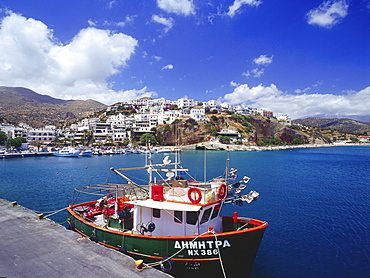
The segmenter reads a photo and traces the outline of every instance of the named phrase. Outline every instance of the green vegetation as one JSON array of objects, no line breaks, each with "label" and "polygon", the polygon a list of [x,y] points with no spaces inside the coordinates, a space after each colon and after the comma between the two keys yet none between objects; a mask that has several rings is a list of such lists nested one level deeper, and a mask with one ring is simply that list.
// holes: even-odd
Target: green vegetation
[{"label": "green vegetation", "polygon": [[126,146],[130,143],[130,139],[129,138],[125,138],[122,143],[122,145]]},{"label": "green vegetation", "polygon": [[226,143],[226,144],[230,143],[230,137],[228,136],[222,136],[220,135],[217,137],[221,143]]},{"label": "green vegetation", "polygon": [[289,145],[297,145],[306,143],[303,140],[296,137],[291,140],[287,141],[288,142],[284,141],[281,137],[278,138],[271,138],[273,139],[266,138],[262,138],[264,139],[257,141],[258,145],[263,146],[272,146]]},{"label": "green vegetation", "polygon": [[210,119],[212,120],[210,121],[217,122],[218,120],[218,118],[214,115],[212,115]]},{"label": "green vegetation", "polygon": [[210,135],[212,136],[216,136],[218,131],[217,127],[213,126],[211,126],[211,130]]},{"label": "green vegetation", "polygon": [[245,128],[244,132],[248,133],[252,132],[255,127],[252,125],[244,115],[236,114],[232,114],[230,118],[236,122],[241,123]]},{"label": "green vegetation", "polygon": [[288,126],[289,128],[294,129],[300,131],[302,131],[302,128],[300,126],[296,125],[293,124],[293,125]]},{"label": "green vegetation", "polygon": [[149,133],[144,133],[140,138],[140,144],[144,146],[148,145],[150,143],[152,145],[156,145],[158,143],[157,140],[153,134]]},{"label": "green vegetation", "polygon": [[27,139],[23,137],[19,137],[12,139],[8,139],[6,143],[7,147],[13,147],[17,148],[21,146],[23,142],[24,143],[27,143]]},{"label": "green vegetation", "polygon": [[7,139],[7,136],[5,132],[1,131],[0,132],[0,145],[4,144]]}]

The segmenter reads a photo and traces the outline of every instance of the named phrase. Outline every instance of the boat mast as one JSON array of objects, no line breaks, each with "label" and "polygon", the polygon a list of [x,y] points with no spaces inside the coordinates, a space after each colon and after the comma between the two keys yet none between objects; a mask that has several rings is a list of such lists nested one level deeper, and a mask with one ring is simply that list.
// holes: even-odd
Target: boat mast
[{"label": "boat mast", "polygon": [[[153,176],[152,173],[152,162],[150,150],[150,140],[147,147],[149,151],[148,152],[146,156],[146,161],[146,165],[144,166],[147,166],[149,170],[148,173],[149,171],[149,180],[148,184],[151,184]],[[148,163],[149,161],[149,164],[147,164]]]},{"label": "boat mast", "polygon": [[228,183],[229,178],[230,164],[230,153],[228,152],[227,151],[226,167],[225,172],[226,170],[225,177],[225,181],[227,185]]},{"label": "boat mast", "polygon": [[206,147],[204,150],[204,182],[205,184],[207,180],[206,173],[207,172],[206,169],[207,165],[206,160],[207,156],[206,158]]},{"label": "boat mast", "polygon": [[109,169],[111,170],[117,174],[118,175],[125,179],[129,185],[133,185],[143,191],[147,193],[148,193],[148,190],[147,190],[136,183],[126,176],[120,172],[118,171],[121,169],[114,169],[113,167]]}]

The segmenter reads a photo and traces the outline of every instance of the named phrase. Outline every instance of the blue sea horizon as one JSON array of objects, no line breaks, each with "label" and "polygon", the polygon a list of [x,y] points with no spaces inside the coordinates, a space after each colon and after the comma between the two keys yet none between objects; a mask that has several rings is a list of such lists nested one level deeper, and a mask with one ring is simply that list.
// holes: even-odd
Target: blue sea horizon
[{"label": "blue sea horizon", "polygon": [[[223,208],[222,213],[230,216],[235,209],[241,215],[266,221],[270,224],[266,231],[256,258],[250,277],[368,277],[370,270],[370,245],[369,238],[370,222],[368,218],[370,207],[370,147],[352,147],[319,148],[256,152],[241,152],[207,151],[206,156],[204,151],[185,151],[180,154],[182,162],[198,180],[210,179],[223,173],[226,163],[226,158],[230,157],[230,166],[237,169],[240,180],[245,174],[251,178],[245,191],[255,190],[262,194],[257,201],[240,207],[236,205],[228,205]],[[121,182],[123,181],[108,168],[143,166],[146,155],[127,155],[99,156],[79,158],[45,157],[31,157],[0,160],[0,198],[16,201],[23,206],[39,212],[50,212],[67,207],[72,201],[72,188],[107,182]],[[60,224],[66,220],[67,213],[63,211],[50,217]],[[152,158],[160,162],[167,154],[154,154]]]}]

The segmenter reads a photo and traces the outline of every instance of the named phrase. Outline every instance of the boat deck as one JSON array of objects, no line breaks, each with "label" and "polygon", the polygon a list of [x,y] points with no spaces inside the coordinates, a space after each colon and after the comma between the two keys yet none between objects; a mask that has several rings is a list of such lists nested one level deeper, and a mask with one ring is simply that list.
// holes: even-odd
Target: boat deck
[{"label": "boat deck", "polygon": [[129,277],[133,278],[140,277],[173,277],[169,275],[152,268],[148,268],[140,272],[134,268],[134,260],[130,257],[101,245],[95,243],[81,236],[77,233],[66,229],[62,226],[46,219],[40,221],[36,214],[32,211],[20,206],[13,207],[9,201],[0,199],[0,232],[1,236],[0,243],[0,277],[104,277]]}]

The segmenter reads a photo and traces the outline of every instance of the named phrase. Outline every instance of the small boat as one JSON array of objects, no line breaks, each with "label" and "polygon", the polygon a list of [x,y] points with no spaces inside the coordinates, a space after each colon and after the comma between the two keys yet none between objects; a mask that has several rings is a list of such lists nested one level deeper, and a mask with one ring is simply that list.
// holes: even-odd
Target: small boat
[{"label": "small boat", "polygon": [[56,150],[53,154],[54,156],[65,157],[78,157],[80,152],[78,149],[71,147],[63,147],[62,149]]},{"label": "small boat", "polygon": [[93,155],[93,151],[91,149],[87,148],[83,148],[82,150],[81,148],[79,155],[82,156],[91,156]]},{"label": "small boat", "polygon": [[177,153],[181,151],[181,148],[175,147],[158,147],[154,149],[156,153]]},{"label": "small boat", "polygon": [[[181,162],[172,162],[167,155],[162,162],[155,164],[152,156],[148,155],[146,164],[142,167],[110,169],[126,181],[121,184],[112,184],[108,183],[75,188],[75,196],[81,197],[81,193],[86,193],[90,196],[97,196],[91,201],[77,203],[75,199],[68,209],[68,228],[77,232],[91,240],[136,258],[137,268],[142,270],[147,266],[154,266],[177,277],[199,277],[211,274],[215,277],[247,277],[250,272],[268,222],[241,216],[236,212],[225,217],[221,212],[224,207],[234,204],[240,205],[256,201],[260,194],[255,191],[243,194],[249,178],[245,176],[239,181],[235,182],[237,169],[229,168],[230,159],[226,159],[226,170],[223,175],[206,182],[197,181],[189,174],[189,170],[182,167]],[[131,171],[141,171],[148,176],[149,182],[139,186],[132,176]]]}]

